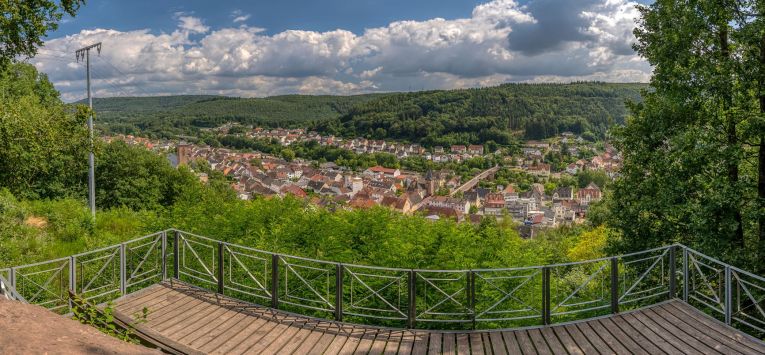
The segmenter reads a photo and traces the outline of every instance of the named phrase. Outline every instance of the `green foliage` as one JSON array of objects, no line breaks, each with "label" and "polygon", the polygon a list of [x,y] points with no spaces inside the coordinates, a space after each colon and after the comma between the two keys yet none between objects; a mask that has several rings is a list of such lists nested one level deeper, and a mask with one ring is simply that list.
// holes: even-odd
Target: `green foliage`
[{"label": "green foliage", "polygon": [[170,96],[152,97],[98,98],[94,100],[94,107],[103,123],[100,127],[108,133],[136,134],[140,132],[157,137],[174,137],[178,135],[200,136],[200,128],[216,127],[228,122],[274,127],[285,127],[294,126],[312,120],[322,120],[334,118],[346,113],[353,105],[374,99],[378,94],[351,96],[313,96],[295,95],[277,96],[265,98],[238,98],[215,96]]},{"label": "green foliage", "polygon": [[85,121],[87,110],[81,108],[73,113],[66,109],[52,85],[44,74],[39,74],[31,64],[14,64],[0,71],[0,140],[0,188],[4,187],[9,189],[17,196],[25,198],[49,198],[63,196],[82,196],[87,162],[88,136]]},{"label": "green foliage", "polygon": [[572,83],[568,84],[507,84],[496,87],[464,90],[432,91],[388,94],[355,106],[346,114],[336,119],[316,122],[313,127],[321,132],[349,137],[362,136],[375,139],[393,139],[419,142],[426,146],[460,144],[483,144],[490,141],[498,145],[506,146],[515,144],[516,138],[512,131],[523,131],[526,138],[537,139],[550,137],[565,131],[577,133],[592,132],[602,136],[610,125],[623,122],[627,112],[624,104],[626,100],[640,100],[639,89],[644,86],[636,84]]},{"label": "green foliage", "polygon": [[[762,91],[765,76],[763,31],[765,27],[763,2],[744,1],[736,3],[706,0],[687,3],[658,1],[648,6],[640,6],[641,19],[635,33],[638,40],[636,50],[654,66],[654,73],[643,103],[630,106],[633,114],[624,128],[616,131],[617,146],[625,155],[621,177],[613,186],[613,193],[608,204],[610,212],[606,220],[609,226],[621,232],[621,237],[612,239],[612,251],[633,251],[675,242],[683,243],[730,263],[756,270],[765,269],[765,215],[762,207],[765,200],[765,159],[763,143],[765,100]],[[740,16],[739,8],[754,11],[756,17]]]},{"label": "green foliage", "polygon": [[43,44],[43,39],[49,32],[54,31],[58,28],[58,23],[65,13],[71,16],[75,15],[84,0],[62,0],[58,2],[49,0],[28,1],[20,0],[2,0],[0,4],[0,44],[0,70],[18,57],[31,57],[35,55],[38,47]]},{"label": "green foliage", "polygon": [[196,178],[186,167],[175,169],[169,164],[166,158],[141,147],[132,147],[119,140],[110,144],[105,145],[97,157],[96,192],[98,207],[105,208],[124,206],[134,210],[148,209],[153,210],[163,206],[171,205],[183,187],[193,183]]},{"label": "green foliage", "polygon": [[82,323],[93,327],[108,335],[112,336],[121,340],[138,344],[140,342],[134,337],[133,328],[123,328],[115,322],[114,313],[114,306],[110,301],[102,310],[93,305],[88,303],[88,301],[74,294],[71,298],[73,307],[72,310],[74,319]]}]

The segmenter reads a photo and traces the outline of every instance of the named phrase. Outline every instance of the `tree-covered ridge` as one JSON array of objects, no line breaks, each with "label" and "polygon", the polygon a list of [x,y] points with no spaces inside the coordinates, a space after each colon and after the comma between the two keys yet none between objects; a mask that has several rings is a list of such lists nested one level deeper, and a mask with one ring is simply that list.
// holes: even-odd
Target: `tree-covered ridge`
[{"label": "tree-covered ridge", "polygon": [[361,136],[378,139],[399,139],[419,142],[427,146],[458,144],[480,144],[492,141],[504,145],[511,143],[516,131],[529,139],[538,139],[550,137],[566,131],[582,134],[588,132],[601,137],[611,125],[624,122],[627,112],[625,101],[640,101],[640,92],[645,86],[641,84],[617,84],[590,82],[566,84],[508,84],[487,88],[390,94],[356,106],[345,115],[334,120],[319,122],[313,127],[321,132],[347,136]]},{"label": "tree-covered ridge", "polygon": [[642,84],[615,84],[588,82],[567,84],[507,84],[491,88],[340,96],[287,95],[262,98],[238,98],[215,96],[122,97],[96,99],[93,103],[103,128],[109,133],[135,134],[141,132],[157,136],[196,135],[199,129],[214,127],[230,122],[275,127],[302,126],[316,129],[324,133],[351,137],[364,136],[368,138],[406,140],[432,145],[483,143],[493,141],[499,144],[509,144],[519,132],[532,139],[549,137],[564,131],[602,135],[613,123],[622,123],[627,113],[625,101],[639,101]]},{"label": "tree-covered ridge", "polygon": [[229,122],[275,127],[294,126],[313,120],[325,120],[335,118],[348,112],[354,105],[377,98],[377,94],[348,96],[321,96],[289,95],[264,98],[241,98],[205,95],[162,96],[156,97],[130,97],[98,98],[94,100],[94,108],[103,127],[109,133],[120,133],[131,134],[141,132],[167,137],[196,134],[200,128],[216,127]]}]

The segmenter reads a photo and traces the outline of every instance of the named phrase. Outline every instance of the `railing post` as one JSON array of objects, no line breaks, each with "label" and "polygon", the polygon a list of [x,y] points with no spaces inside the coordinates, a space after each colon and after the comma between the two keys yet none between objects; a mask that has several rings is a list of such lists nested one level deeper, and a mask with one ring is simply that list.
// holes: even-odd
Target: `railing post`
[{"label": "railing post", "polygon": [[279,258],[278,254],[272,254],[271,283],[271,308],[278,309],[279,276]]},{"label": "railing post", "polygon": [[[76,293],[76,256],[69,256],[69,274],[68,278],[69,284],[69,289],[72,293]],[[72,311],[73,307],[73,303],[72,302],[71,297],[67,297],[68,301],[69,310]]]},{"label": "railing post", "polygon": [[415,328],[416,324],[416,270],[410,270],[408,276],[408,316],[407,327],[411,329]]},{"label": "railing post", "polygon": [[550,268],[546,266],[542,268],[542,320],[544,325],[550,324],[551,313],[550,306]]},{"label": "railing post", "polygon": [[669,286],[668,295],[669,293],[668,299],[675,298],[676,294],[676,257],[675,253],[676,247],[674,245],[669,247]]},{"label": "railing post", "polygon": [[610,282],[611,304],[611,313],[615,314],[619,312],[619,285],[618,278],[619,274],[618,265],[618,257],[612,257],[611,260],[610,274],[611,278]]},{"label": "railing post", "polygon": [[467,288],[468,290],[469,304],[471,315],[471,319],[472,329],[475,330],[476,328],[476,317],[475,306],[476,302],[475,295],[475,275],[474,271],[470,270],[467,274],[468,282]]},{"label": "railing post", "polygon": [[167,280],[167,233],[163,231],[161,234],[161,265],[162,279],[163,281]]},{"label": "railing post", "polygon": [[16,291],[20,293],[18,290],[16,283],[16,271],[14,267],[11,267],[9,273],[9,280],[10,284]]},{"label": "railing post", "polygon": [[724,311],[725,319],[725,323],[729,325],[731,324],[732,312],[732,273],[730,265],[725,265],[725,271],[724,279],[725,285],[724,289],[725,293],[725,307]]},{"label": "railing post", "polygon": [[339,263],[336,266],[335,289],[335,321],[343,321],[343,297],[344,295],[343,290],[344,270],[344,266]]},{"label": "railing post", "polygon": [[123,296],[126,294],[127,284],[126,271],[126,247],[125,243],[121,243],[119,248],[120,262],[119,266],[120,270],[120,292]]},{"label": "railing post", "polygon": [[218,257],[217,270],[217,278],[218,294],[224,294],[224,250],[225,246],[223,242],[219,240],[217,250]]},{"label": "railing post", "polygon": [[180,279],[179,268],[179,248],[180,234],[179,230],[174,232],[173,253],[173,275],[175,279]]},{"label": "railing post", "polygon": [[689,263],[688,252],[687,248],[683,246],[683,301],[688,303],[689,291]]}]

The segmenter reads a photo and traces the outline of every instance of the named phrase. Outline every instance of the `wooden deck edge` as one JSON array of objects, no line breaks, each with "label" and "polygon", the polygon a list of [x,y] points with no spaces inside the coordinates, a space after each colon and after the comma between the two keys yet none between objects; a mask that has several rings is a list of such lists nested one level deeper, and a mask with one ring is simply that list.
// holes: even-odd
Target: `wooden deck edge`
[{"label": "wooden deck edge", "polygon": [[722,327],[732,331],[740,334],[746,338],[764,347],[765,347],[765,339],[760,339],[730,325],[729,325],[722,321],[699,310],[691,304],[680,299],[674,299],[682,304],[686,305],[694,311],[697,312],[706,317],[718,325]]},{"label": "wooden deck edge", "polygon": [[115,319],[133,328],[136,333],[142,338],[144,338],[164,352],[168,352],[178,354],[186,354],[201,355],[205,353],[173,340],[146,326],[140,323],[135,321],[129,316],[115,309],[112,314]]}]

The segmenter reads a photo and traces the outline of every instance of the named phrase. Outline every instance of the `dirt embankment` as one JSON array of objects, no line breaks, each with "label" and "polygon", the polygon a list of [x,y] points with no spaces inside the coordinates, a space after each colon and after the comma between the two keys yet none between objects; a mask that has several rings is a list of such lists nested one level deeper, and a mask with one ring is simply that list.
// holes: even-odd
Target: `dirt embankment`
[{"label": "dirt embankment", "polygon": [[0,353],[11,354],[161,354],[159,351],[121,341],[100,332],[96,329],[58,315],[39,306],[19,303],[0,298]]}]

